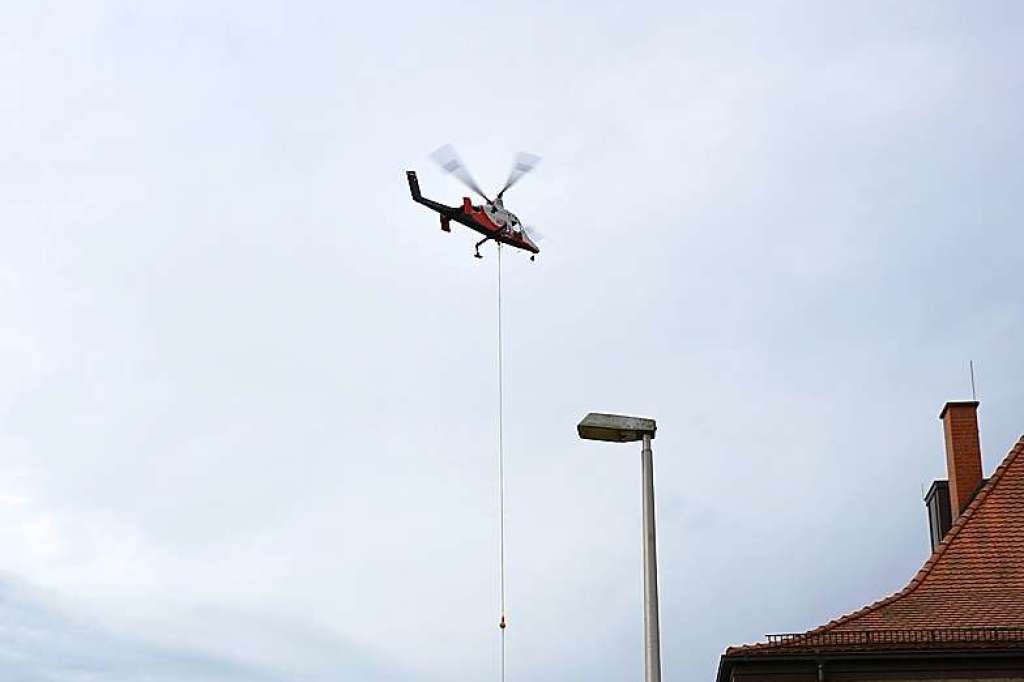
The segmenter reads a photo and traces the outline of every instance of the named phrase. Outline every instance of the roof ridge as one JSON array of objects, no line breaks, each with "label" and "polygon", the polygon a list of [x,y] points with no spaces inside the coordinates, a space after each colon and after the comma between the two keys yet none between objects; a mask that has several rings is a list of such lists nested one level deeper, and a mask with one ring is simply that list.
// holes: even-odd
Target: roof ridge
[{"label": "roof ridge", "polygon": [[925,579],[963,529],[976,514],[977,510],[997,487],[1007,469],[1024,451],[1024,435],[1022,435],[1004,458],[988,480],[977,493],[969,505],[960,515],[935,550],[910,581],[903,589],[866,606],[837,618],[819,627],[806,631],[805,635],[818,634],[829,631],[890,604],[912,593]]}]

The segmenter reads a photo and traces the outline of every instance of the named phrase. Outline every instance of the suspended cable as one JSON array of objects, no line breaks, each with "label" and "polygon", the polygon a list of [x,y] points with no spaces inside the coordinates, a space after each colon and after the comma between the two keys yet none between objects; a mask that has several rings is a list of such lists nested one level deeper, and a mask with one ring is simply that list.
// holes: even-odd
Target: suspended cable
[{"label": "suspended cable", "polygon": [[505,633],[507,624],[505,606],[505,561],[504,494],[505,490],[504,477],[503,434],[503,362],[502,319],[502,283],[501,244],[497,243],[497,310],[498,390],[498,477],[499,488],[498,492],[499,514],[499,602],[500,618],[499,622],[500,636],[500,682],[505,681]]}]

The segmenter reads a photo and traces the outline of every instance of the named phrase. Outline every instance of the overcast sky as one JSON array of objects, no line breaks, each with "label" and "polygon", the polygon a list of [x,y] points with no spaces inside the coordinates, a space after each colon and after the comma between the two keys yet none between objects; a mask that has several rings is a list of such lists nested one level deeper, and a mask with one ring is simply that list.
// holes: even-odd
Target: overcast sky
[{"label": "overcast sky", "polygon": [[1015,2],[751,3],[710,10],[702,3],[415,3],[125,2],[5,3],[0,22],[0,678],[44,681],[496,680],[497,669],[496,262],[493,245],[476,261],[469,230],[440,231],[436,216],[410,200],[404,170],[417,169],[425,195],[458,204],[464,190],[425,157],[452,141],[486,188],[500,185],[517,150],[542,154],[543,164],[505,197],[508,206],[547,235],[536,263],[509,249],[504,254],[509,679],[536,682],[636,679],[641,667],[639,455],[636,448],[579,442],[574,425],[589,410],[654,416],[665,679],[710,681],[725,646],[814,626],[901,588],[929,554],[922,488],[945,474],[939,411],[945,400],[970,398],[968,360],[976,363],[985,469],[989,474],[1024,429],[1023,286],[1024,7]]}]

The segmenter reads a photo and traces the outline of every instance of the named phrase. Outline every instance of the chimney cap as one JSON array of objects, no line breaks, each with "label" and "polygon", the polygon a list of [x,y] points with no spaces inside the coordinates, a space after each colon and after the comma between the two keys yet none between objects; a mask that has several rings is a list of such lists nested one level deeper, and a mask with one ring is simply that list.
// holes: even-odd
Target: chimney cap
[{"label": "chimney cap", "polygon": [[970,407],[977,408],[980,403],[976,400],[972,400],[968,401],[947,401],[939,415],[940,420],[944,419],[947,411],[950,407]]}]

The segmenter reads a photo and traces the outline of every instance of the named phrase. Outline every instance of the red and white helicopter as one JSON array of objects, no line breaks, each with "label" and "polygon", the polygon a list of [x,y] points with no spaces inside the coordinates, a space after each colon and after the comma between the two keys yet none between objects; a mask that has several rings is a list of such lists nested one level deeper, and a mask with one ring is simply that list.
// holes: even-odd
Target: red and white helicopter
[{"label": "red and white helicopter", "polygon": [[413,200],[424,205],[440,214],[441,230],[451,232],[450,222],[455,221],[476,231],[485,237],[475,245],[475,258],[482,258],[478,248],[490,239],[530,252],[532,260],[541,251],[535,242],[540,240],[539,234],[523,225],[516,216],[503,206],[503,194],[527,173],[534,170],[541,157],[526,153],[519,153],[504,186],[493,201],[484,194],[470,174],[451,145],[445,145],[431,154],[431,158],[447,173],[454,175],[470,189],[486,201],[486,205],[474,205],[469,197],[464,197],[460,207],[450,207],[422,196],[415,171],[407,171],[407,177]]}]

